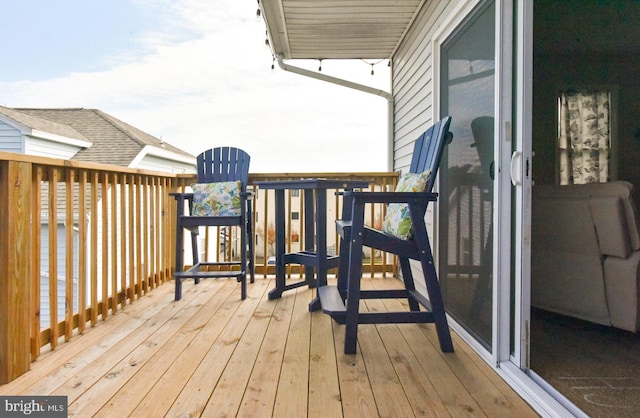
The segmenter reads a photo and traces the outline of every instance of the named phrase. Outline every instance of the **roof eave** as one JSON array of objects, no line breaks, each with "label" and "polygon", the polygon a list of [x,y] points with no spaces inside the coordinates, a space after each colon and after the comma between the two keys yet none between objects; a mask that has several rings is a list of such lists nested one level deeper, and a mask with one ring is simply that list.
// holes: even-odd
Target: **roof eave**
[{"label": "roof eave", "polygon": [[[380,4],[363,2],[359,5],[344,3],[344,7],[350,7],[351,11],[358,10],[360,15],[376,16],[374,20],[363,20],[346,25],[343,19],[330,25],[323,23],[335,18],[337,6],[327,9],[327,15],[322,12],[316,15],[309,25],[302,25],[286,14],[282,0],[260,0],[259,5],[266,26],[267,38],[274,57],[281,56],[284,60],[297,59],[392,59],[426,1],[420,0],[404,5],[402,26],[398,26],[398,15],[381,15]],[[289,3],[288,8],[292,10],[294,5]],[[314,42],[307,42],[310,38]]]}]

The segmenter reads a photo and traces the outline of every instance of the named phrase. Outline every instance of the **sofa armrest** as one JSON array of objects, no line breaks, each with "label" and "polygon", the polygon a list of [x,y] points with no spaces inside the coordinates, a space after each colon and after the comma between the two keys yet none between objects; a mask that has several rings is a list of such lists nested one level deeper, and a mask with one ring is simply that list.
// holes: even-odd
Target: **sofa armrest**
[{"label": "sofa armrest", "polygon": [[626,217],[622,198],[615,196],[590,196],[589,202],[601,253],[606,256],[613,256],[621,258],[627,258],[632,251],[630,233]]},{"label": "sofa armrest", "polygon": [[604,270],[606,297],[612,325],[615,327],[633,332],[640,330],[640,312],[638,304],[638,300],[640,296],[639,292],[638,283],[640,279],[640,251],[633,251],[628,257],[624,259],[616,257],[607,257],[604,262]]}]

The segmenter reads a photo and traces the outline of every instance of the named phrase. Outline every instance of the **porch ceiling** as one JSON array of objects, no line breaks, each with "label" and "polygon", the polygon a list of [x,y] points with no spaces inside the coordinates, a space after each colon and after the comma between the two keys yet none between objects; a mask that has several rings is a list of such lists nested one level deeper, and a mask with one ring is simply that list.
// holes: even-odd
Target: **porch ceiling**
[{"label": "porch ceiling", "polygon": [[425,0],[259,0],[262,13],[265,20],[269,39],[273,53],[287,59],[385,59],[391,57]]}]

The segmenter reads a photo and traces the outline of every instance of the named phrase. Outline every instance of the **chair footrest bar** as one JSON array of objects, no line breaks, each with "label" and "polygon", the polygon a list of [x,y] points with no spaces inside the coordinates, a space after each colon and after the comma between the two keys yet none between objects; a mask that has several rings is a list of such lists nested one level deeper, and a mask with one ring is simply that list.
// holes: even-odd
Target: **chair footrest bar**
[{"label": "chair footrest bar", "polygon": [[323,312],[332,316],[337,314],[338,315],[346,315],[346,307],[342,298],[341,294],[336,286],[322,286],[317,288],[318,295],[322,308]]},{"label": "chair footrest bar", "polygon": [[406,312],[386,312],[364,313],[359,313],[358,318],[358,324],[380,324],[387,323],[385,324],[398,323],[434,323],[433,315],[431,312],[421,311],[420,312],[414,311],[410,311]]},{"label": "chair footrest bar", "polygon": [[407,298],[410,294],[404,289],[392,289],[388,290],[361,290],[360,295],[360,299],[394,299]]},{"label": "chair footrest bar", "polygon": [[200,271],[204,267],[229,267],[236,266],[241,267],[240,263],[234,262],[201,262],[182,272],[175,272],[174,277],[178,279],[189,278],[205,278],[228,277],[240,277],[246,273],[243,269],[233,270]]}]

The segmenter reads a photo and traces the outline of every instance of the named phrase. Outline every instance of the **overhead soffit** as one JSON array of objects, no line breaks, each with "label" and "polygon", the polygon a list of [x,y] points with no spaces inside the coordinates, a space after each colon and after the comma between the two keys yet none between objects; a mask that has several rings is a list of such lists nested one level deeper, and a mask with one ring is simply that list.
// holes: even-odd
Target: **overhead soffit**
[{"label": "overhead soffit", "polygon": [[381,59],[390,58],[413,21],[424,0],[260,0],[262,14],[267,26],[268,35],[273,53],[282,55],[284,59]]}]

